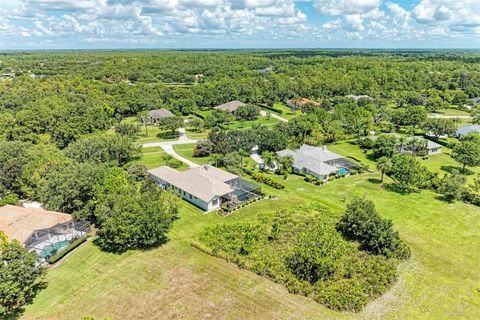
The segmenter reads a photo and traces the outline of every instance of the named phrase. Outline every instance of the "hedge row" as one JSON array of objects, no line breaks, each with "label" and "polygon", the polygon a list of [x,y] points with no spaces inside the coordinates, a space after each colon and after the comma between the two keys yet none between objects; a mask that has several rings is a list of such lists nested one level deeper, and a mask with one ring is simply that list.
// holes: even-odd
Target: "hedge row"
[{"label": "hedge row", "polygon": [[70,252],[79,246],[87,240],[87,236],[85,236],[80,238],[79,238],[73,242],[67,247],[49,258],[48,261],[51,265],[52,264],[58,261]]},{"label": "hedge row", "polygon": [[264,104],[260,105],[264,108],[277,113],[279,114],[283,114],[283,110],[278,109],[272,106]]},{"label": "hedge row", "polygon": [[277,189],[284,189],[285,187],[285,185],[276,181],[264,174],[253,172],[251,175],[252,178],[256,181],[268,185]]}]

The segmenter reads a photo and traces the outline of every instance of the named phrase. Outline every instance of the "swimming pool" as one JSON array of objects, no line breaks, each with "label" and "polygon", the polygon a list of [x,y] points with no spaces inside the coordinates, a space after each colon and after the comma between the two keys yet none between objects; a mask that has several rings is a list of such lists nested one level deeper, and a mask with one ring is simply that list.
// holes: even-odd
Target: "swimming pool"
[{"label": "swimming pool", "polygon": [[346,175],[350,173],[350,171],[348,169],[344,168],[340,168],[337,172],[338,175]]},{"label": "swimming pool", "polygon": [[70,244],[70,241],[69,240],[66,240],[51,244],[45,247],[39,254],[42,259],[46,260],[50,257],[52,256],[59,251],[60,251],[66,247]]}]

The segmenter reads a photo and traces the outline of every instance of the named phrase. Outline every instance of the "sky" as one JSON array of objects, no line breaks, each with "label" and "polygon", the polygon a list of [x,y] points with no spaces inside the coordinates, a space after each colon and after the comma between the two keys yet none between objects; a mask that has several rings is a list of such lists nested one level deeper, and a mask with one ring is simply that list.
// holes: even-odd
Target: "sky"
[{"label": "sky", "polygon": [[0,0],[0,50],[49,49],[109,49],[132,48],[182,49],[195,48],[475,48],[480,48],[480,0],[228,0],[140,0],[136,1],[118,0]]}]

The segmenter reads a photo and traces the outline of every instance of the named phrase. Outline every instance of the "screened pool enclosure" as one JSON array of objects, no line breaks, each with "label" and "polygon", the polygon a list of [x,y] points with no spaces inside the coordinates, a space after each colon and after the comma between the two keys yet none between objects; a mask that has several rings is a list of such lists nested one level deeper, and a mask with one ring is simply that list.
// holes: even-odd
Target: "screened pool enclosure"
[{"label": "screened pool enclosure", "polygon": [[68,222],[56,225],[50,228],[35,230],[28,238],[25,242],[25,246],[28,250],[37,252],[39,255],[42,261],[47,261],[49,257],[66,248],[71,243],[79,238],[87,235],[90,231],[90,227],[89,222],[73,220]]}]

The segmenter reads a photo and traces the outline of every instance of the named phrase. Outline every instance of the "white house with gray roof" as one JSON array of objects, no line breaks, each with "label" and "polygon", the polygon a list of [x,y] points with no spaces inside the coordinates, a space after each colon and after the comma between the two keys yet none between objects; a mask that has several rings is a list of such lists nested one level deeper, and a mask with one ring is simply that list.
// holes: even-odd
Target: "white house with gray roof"
[{"label": "white house with gray roof", "polygon": [[163,188],[172,190],[185,200],[206,211],[211,211],[217,209],[224,203],[237,204],[256,196],[260,195],[260,187],[255,184],[245,181],[238,176],[210,165],[203,165],[184,171],[178,171],[166,166],[153,169],[149,171],[154,180]]},{"label": "white house with gray roof", "polygon": [[277,157],[281,158],[289,155],[293,157],[294,161],[292,166],[294,170],[308,174],[323,180],[327,179],[329,175],[338,174],[346,174],[350,171],[348,170],[356,167],[356,165],[348,161],[341,156],[331,151],[327,150],[326,146],[322,147],[318,147],[310,146],[305,144],[296,150],[292,150],[288,149],[277,152]]}]

